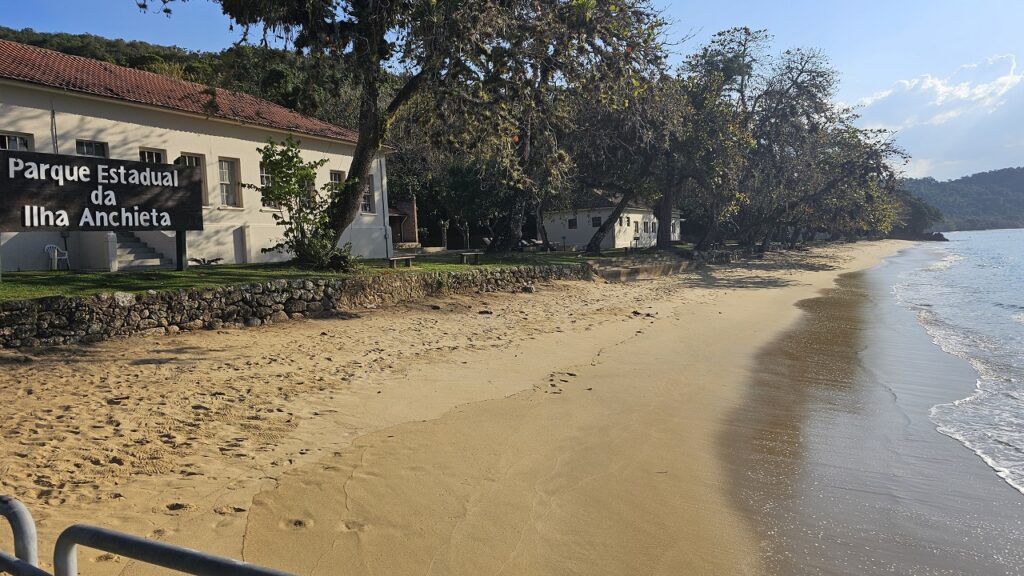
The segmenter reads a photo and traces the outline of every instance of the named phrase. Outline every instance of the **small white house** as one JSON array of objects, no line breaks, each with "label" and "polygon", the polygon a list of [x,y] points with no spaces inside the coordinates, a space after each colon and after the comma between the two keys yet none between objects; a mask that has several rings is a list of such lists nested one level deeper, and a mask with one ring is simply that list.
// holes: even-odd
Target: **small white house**
[{"label": "small white house", "polygon": [[[614,210],[614,206],[611,201],[598,201],[595,207],[574,209],[545,213],[544,224],[550,242],[565,249],[584,249],[596,231],[611,215]],[[638,206],[628,206],[621,214],[602,242],[601,249],[632,248],[647,248],[656,245],[659,223],[652,209]],[[670,222],[672,241],[680,240],[680,217],[677,211]]]},{"label": "small white house", "polygon": [[[221,260],[225,263],[258,263],[285,260],[289,254],[263,251],[279,242],[282,233],[273,216],[279,209],[263,203],[259,191],[243,186],[263,181],[258,149],[272,139],[279,142],[290,136],[299,141],[305,160],[325,159],[327,163],[318,172],[318,184],[343,181],[351,163],[357,136],[353,131],[321,121],[249,95],[217,89],[156,74],[7,41],[0,41],[0,149],[93,157],[198,167],[202,174],[202,206],[204,230],[187,233],[187,256]],[[0,254],[4,271],[44,269],[51,265],[44,248],[52,244],[68,251],[70,268],[111,270],[149,264],[168,265],[175,262],[175,240],[172,232],[30,231],[0,230]],[[373,259],[390,254],[391,231],[389,226],[386,161],[382,154],[373,163],[369,189],[353,224],[342,234],[342,243],[350,242],[356,254]]]}]

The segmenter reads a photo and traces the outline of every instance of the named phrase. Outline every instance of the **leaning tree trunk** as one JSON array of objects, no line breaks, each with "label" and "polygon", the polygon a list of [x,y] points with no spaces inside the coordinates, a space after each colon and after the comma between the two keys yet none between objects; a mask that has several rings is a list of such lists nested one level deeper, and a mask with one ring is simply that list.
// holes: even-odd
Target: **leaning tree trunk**
[{"label": "leaning tree trunk", "polygon": [[368,191],[373,162],[381,147],[385,132],[385,123],[380,109],[379,96],[379,84],[376,78],[369,77],[363,80],[363,93],[360,105],[360,115],[358,139],[346,181],[340,189],[332,192],[328,212],[328,225],[334,232],[340,246],[342,235],[355,219],[359,211],[364,194]]},{"label": "leaning tree trunk", "polygon": [[601,254],[601,246],[608,232],[614,227],[624,210],[635,195],[633,192],[626,193],[615,207],[609,217],[603,221],[600,227],[595,231],[586,248],[586,253],[597,254]]}]

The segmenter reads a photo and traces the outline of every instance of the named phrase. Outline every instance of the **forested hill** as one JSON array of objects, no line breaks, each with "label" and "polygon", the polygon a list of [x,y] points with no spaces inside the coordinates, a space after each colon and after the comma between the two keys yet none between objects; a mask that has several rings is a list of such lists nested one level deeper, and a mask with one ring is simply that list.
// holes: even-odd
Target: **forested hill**
[{"label": "forested hill", "polygon": [[1024,228],[1024,166],[980,173],[950,181],[940,182],[932,178],[909,179],[904,182],[906,189],[941,211],[946,221],[938,227],[945,230],[962,230],[1008,228]]}]

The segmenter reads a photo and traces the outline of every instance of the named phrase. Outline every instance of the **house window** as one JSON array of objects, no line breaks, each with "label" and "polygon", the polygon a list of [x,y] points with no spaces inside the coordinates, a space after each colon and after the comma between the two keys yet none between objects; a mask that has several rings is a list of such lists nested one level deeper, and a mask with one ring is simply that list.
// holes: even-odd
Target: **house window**
[{"label": "house window", "polygon": [[200,176],[202,184],[203,196],[203,205],[209,205],[208,193],[205,180],[205,174],[202,169],[204,165],[203,156],[199,155],[182,153],[178,158],[174,160],[174,164],[178,166],[200,169]]},{"label": "house window", "polygon": [[202,167],[202,157],[198,155],[188,154],[181,154],[174,162],[175,165],[187,167]]},{"label": "house window", "polygon": [[623,227],[623,217],[620,216],[618,219],[618,225],[619,227]]},{"label": "house window", "polygon": [[591,218],[592,222],[592,227],[595,228],[600,228],[602,222],[602,218],[599,216],[595,216]]},{"label": "house window", "polygon": [[241,205],[238,182],[238,170],[237,161],[221,159],[219,162],[219,176],[221,196],[221,203],[227,206],[231,206],[240,207]]},{"label": "house window", "polygon": [[657,231],[658,225],[657,221],[653,221],[651,224],[652,232],[656,233]]},{"label": "house window", "polygon": [[627,227],[629,227],[631,223],[631,218],[628,216],[626,216],[625,223]]},{"label": "house window", "polygon": [[347,174],[343,171],[330,171],[329,178],[330,178],[330,182],[336,190],[341,188],[344,183]]},{"label": "house window", "polygon": [[648,221],[644,221],[643,224],[643,231],[646,233],[650,232],[649,231],[649,223]]},{"label": "house window", "polygon": [[639,221],[634,221],[633,223],[634,227],[634,231],[635,233],[639,233]]},{"label": "house window", "polygon": [[[263,163],[259,163],[259,170],[260,184],[261,188],[270,186],[272,183],[272,176],[267,172]],[[279,209],[279,207],[276,203],[262,198],[262,206],[273,209]]]},{"label": "house window", "polygon": [[568,229],[577,229],[577,219],[575,218],[572,218],[568,219]]},{"label": "house window", "polygon": [[23,135],[0,133],[0,150],[23,151],[30,151],[31,149],[29,138]]},{"label": "house window", "polygon": [[367,190],[364,193],[362,201],[361,210],[364,213],[376,213],[375,192],[375,181],[373,175],[369,175]]},{"label": "house window", "polygon": [[104,158],[108,157],[108,143],[95,141],[77,140],[76,143],[76,154],[80,156],[100,157]]},{"label": "house window", "polygon": [[140,149],[139,157],[141,162],[156,164],[164,164],[164,151],[154,150]]}]

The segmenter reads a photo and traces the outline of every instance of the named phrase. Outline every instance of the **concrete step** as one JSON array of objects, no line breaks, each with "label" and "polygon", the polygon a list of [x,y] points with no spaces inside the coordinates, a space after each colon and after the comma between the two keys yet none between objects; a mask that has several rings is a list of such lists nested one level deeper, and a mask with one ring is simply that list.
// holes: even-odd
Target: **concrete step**
[{"label": "concrete step", "polygon": [[118,254],[158,254],[155,250],[147,246],[141,245],[127,245],[119,244],[117,250]]},{"label": "concrete step", "polygon": [[156,257],[152,258],[118,259],[118,270],[133,269],[143,267],[168,267],[172,265],[172,262],[168,259]]},{"label": "concrete step", "polygon": [[116,255],[119,269],[159,268],[172,266],[173,262],[141,240],[133,233],[122,232],[116,234],[117,244]]}]

